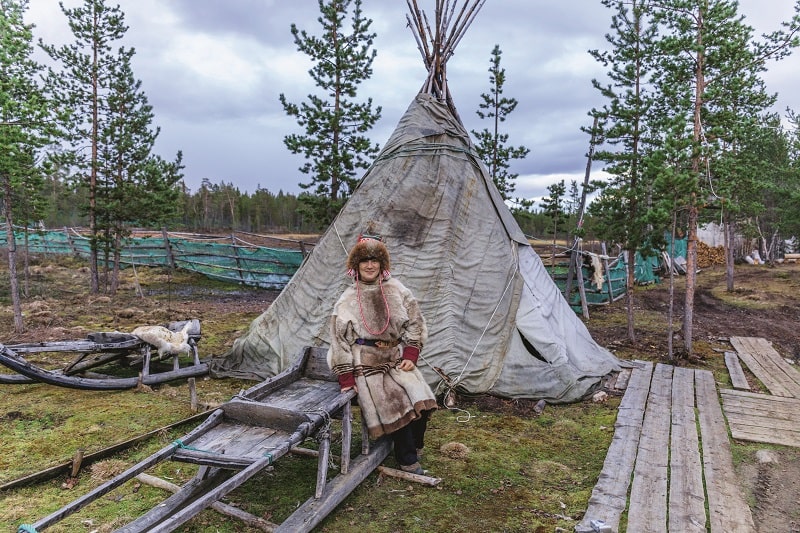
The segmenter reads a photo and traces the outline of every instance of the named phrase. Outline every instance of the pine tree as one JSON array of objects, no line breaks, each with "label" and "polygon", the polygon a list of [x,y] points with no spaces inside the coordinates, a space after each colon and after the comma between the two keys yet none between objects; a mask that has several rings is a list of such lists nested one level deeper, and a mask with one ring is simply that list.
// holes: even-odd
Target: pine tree
[{"label": "pine tree", "polygon": [[523,146],[508,146],[509,133],[501,133],[500,126],[515,109],[518,104],[516,99],[503,97],[503,88],[506,78],[504,69],[500,67],[502,52],[499,45],[495,45],[491,54],[489,73],[490,73],[490,92],[481,94],[482,101],[476,113],[481,119],[490,119],[493,123],[491,128],[486,128],[479,132],[471,130],[477,141],[476,151],[488,168],[490,176],[504,199],[509,200],[515,189],[515,180],[519,174],[508,172],[512,160],[525,158],[530,150]]},{"label": "pine tree", "polygon": [[2,198],[2,211],[7,233],[10,286],[15,332],[22,332],[24,328],[22,317],[17,272],[16,242],[14,232],[14,217],[21,216],[26,223],[41,212],[41,170],[37,165],[40,149],[48,143],[52,133],[49,129],[50,106],[42,89],[35,80],[43,68],[32,59],[33,49],[32,26],[24,23],[23,16],[28,6],[27,0],[0,0],[0,155],[0,194]]},{"label": "pine tree", "polygon": [[601,193],[589,210],[598,220],[597,229],[601,237],[621,245],[627,254],[626,302],[628,322],[627,334],[630,341],[635,341],[634,310],[635,253],[648,241],[647,202],[649,187],[644,175],[647,154],[653,141],[648,122],[652,95],[647,94],[644,88],[648,74],[648,59],[653,51],[653,44],[657,31],[655,26],[649,23],[642,1],[603,0],[604,6],[616,10],[612,16],[612,33],[605,35],[611,49],[606,51],[592,50],[591,55],[609,69],[607,74],[612,83],[605,85],[594,79],[593,84],[608,101],[601,109],[591,111],[598,119],[598,131],[589,132],[604,140],[611,148],[595,152],[595,159],[609,163],[605,169],[612,176],[609,182],[599,183]]},{"label": "pine tree", "polygon": [[563,179],[558,182],[550,185],[547,188],[549,195],[543,198],[540,203],[543,210],[543,213],[550,223],[553,235],[551,265],[555,265],[555,259],[558,230],[561,225],[566,219],[566,210],[564,204],[564,198],[566,191],[565,181]]},{"label": "pine tree", "polygon": [[85,207],[89,223],[91,250],[90,264],[92,293],[99,291],[98,259],[98,241],[100,234],[97,223],[97,204],[100,138],[104,111],[104,101],[110,90],[111,74],[115,58],[110,45],[123,37],[128,28],[124,24],[124,15],[118,6],[111,8],[105,5],[105,0],[84,0],[82,6],[70,9],[60,3],[61,10],[67,18],[75,41],[71,44],[58,47],[42,43],[42,47],[53,59],[62,64],[63,70],[59,72],[50,71],[49,81],[57,97],[57,105],[73,112],[64,126],[64,133],[73,150],[65,153],[64,163],[75,169],[78,174],[77,178],[88,191],[88,203]]},{"label": "pine tree", "polygon": [[[180,151],[172,164],[151,153],[160,130],[151,126],[154,116],[152,108],[133,73],[130,62],[135,53],[133,49],[121,48],[110,69],[109,93],[104,102],[107,111],[99,135],[97,199],[96,207],[99,250],[103,253],[105,267],[103,276],[107,290],[115,293],[118,282],[119,258],[125,240],[130,234],[130,226],[158,227],[177,218],[178,208],[177,202],[179,190],[174,186],[182,177]],[[114,266],[109,280],[108,266]]]},{"label": "pine tree", "polygon": [[[689,116],[687,145],[689,152],[691,190],[688,202],[682,208],[687,212],[687,253],[683,332],[684,348],[687,355],[691,354],[697,262],[697,231],[700,211],[707,195],[712,177],[709,171],[735,135],[735,125],[744,115],[745,108],[751,113],[769,102],[758,88],[758,73],[764,70],[766,60],[784,58],[798,42],[797,33],[800,28],[800,16],[796,15],[782,30],[771,34],[762,42],[752,42],[752,30],[737,12],[738,3],[727,0],[666,0],[653,5],[655,19],[665,30],[666,36],[658,42],[660,47],[658,70],[661,74],[658,84],[661,99],[669,116]],[[800,13],[800,1],[794,9]]]},{"label": "pine tree", "polygon": [[[358,86],[372,76],[372,64],[377,52],[371,49],[375,35],[369,31],[372,21],[363,17],[361,0],[318,0],[321,16],[317,19],[322,27],[322,36],[312,36],[292,23],[291,32],[299,51],[308,55],[315,63],[308,73],[325,96],[309,94],[307,101],[298,105],[289,102],[284,94],[280,94],[280,101],[288,115],[296,118],[299,125],[305,129],[305,134],[291,134],[284,137],[285,146],[294,154],[303,154],[307,162],[298,170],[311,176],[311,181],[298,184],[305,191],[300,197],[305,214],[322,226],[331,222],[357,185],[359,170],[368,168],[379,149],[378,144],[372,144],[366,134],[380,118],[381,107],[373,108],[372,98],[360,103],[356,101]],[[345,18],[353,5],[350,34],[344,34]]]},{"label": "pine tree", "polygon": [[[73,43],[59,48],[43,44],[43,49],[63,67],[60,72],[50,71],[49,81],[57,94],[59,105],[74,111],[63,127],[71,149],[60,158],[60,162],[72,171],[79,187],[86,190],[87,202],[84,208],[88,219],[91,247],[90,267],[92,292],[100,290],[99,254],[103,257],[103,284],[106,291],[116,289],[119,252],[132,224],[151,226],[165,219],[165,215],[175,218],[179,191],[174,187],[181,176],[181,154],[172,162],[167,162],[151,152],[160,130],[152,128],[153,113],[139,82],[132,73],[131,62],[136,50],[120,47],[115,50],[112,45],[122,39],[128,28],[124,23],[124,14],[118,6],[108,7],[103,0],[84,0],[83,6],[70,9],[61,6],[75,38]],[[109,265],[114,265],[114,270],[109,277]]]}]

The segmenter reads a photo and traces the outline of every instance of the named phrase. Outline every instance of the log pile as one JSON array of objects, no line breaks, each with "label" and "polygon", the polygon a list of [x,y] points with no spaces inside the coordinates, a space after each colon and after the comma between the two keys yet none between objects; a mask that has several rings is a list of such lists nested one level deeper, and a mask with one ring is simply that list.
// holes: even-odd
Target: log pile
[{"label": "log pile", "polygon": [[725,255],[723,246],[712,247],[699,240],[697,246],[697,263],[699,268],[707,268],[714,265],[725,265]]}]

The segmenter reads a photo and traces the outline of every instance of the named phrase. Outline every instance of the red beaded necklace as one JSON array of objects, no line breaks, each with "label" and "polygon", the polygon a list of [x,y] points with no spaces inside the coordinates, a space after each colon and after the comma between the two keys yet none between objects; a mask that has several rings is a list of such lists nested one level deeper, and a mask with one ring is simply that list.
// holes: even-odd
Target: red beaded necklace
[{"label": "red beaded necklace", "polygon": [[382,283],[382,277],[380,274],[378,278],[378,283],[381,291],[381,295],[384,301],[386,312],[386,322],[380,331],[376,332],[372,331],[369,326],[364,315],[361,299],[360,282],[358,277],[358,273],[356,273],[357,298],[359,306],[359,310],[362,322],[367,332],[374,336],[380,335],[386,331],[389,325],[390,319],[390,311],[388,301],[385,295]]}]

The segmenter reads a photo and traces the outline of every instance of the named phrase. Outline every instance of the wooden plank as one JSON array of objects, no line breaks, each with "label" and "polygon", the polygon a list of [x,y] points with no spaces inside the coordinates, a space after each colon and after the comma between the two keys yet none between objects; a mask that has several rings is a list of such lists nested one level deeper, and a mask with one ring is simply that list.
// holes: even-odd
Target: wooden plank
[{"label": "wooden plank", "polygon": [[[793,391],[800,391],[800,372],[793,366],[779,353],[775,349],[772,344],[763,338],[749,338],[752,345],[758,349],[758,353],[768,358],[772,364],[782,372],[790,381],[789,385]],[[800,397],[800,394],[796,394],[795,397]]]},{"label": "wooden plank", "polygon": [[726,414],[734,414],[738,413],[745,414],[752,414],[762,416],[766,418],[788,420],[800,425],[800,400],[793,398],[786,398],[764,395],[754,395],[750,397],[732,394],[737,391],[722,390],[721,393],[723,401],[723,406]]},{"label": "wooden plank", "polygon": [[800,413],[789,411],[787,406],[779,405],[779,409],[772,408],[773,403],[766,401],[759,404],[751,405],[753,400],[746,400],[744,401],[740,398],[731,398],[723,395],[722,400],[726,416],[748,416],[759,417],[771,421],[786,421],[797,426],[800,425]]},{"label": "wooden plank", "polygon": [[[800,374],[787,363],[783,359],[765,339],[750,337],[731,337],[730,342],[736,349],[742,359],[758,378],[769,390],[774,395],[800,398]],[[751,361],[755,368],[750,368]]]},{"label": "wooden plank", "polygon": [[392,448],[391,442],[385,438],[381,438],[371,448],[371,452],[367,455],[360,455],[353,460],[348,474],[339,474],[329,481],[321,498],[312,498],[308,500],[283,522],[275,531],[287,533],[305,533],[310,531],[315,527],[343,501],[388,455]]},{"label": "wooden plank", "polygon": [[696,399],[701,433],[703,464],[710,522],[712,533],[752,533],[756,531],[750,509],[734,474],[733,464],[728,436],[712,373],[706,370],[696,370],[695,376]]},{"label": "wooden plank", "polygon": [[729,389],[721,389],[720,392],[723,395],[748,399],[752,399],[758,402],[767,401],[777,404],[782,403],[793,407],[797,405],[800,399],[791,397],[777,396],[764,393],[749,391],[744,391]]},{"label": "wooden plank", "polygon": [[744,413],[731,413],[728,415],[729,423],[735,422],[740,425],[747,426],[754,428],[762,428],[765,430],[793,431],[800,432],[800,427],[796,420],[790,420],[775,418],[771,418],[760,414]]},{"label": "wooden plank", "polygon": [[626,390],[619,407],[613,436],[601,472],[590,497],[584,518],[576,528],[576,532],[593,532],[590,520],[602,520],[616,532],[619,528],[620,517],[627,507],[627,495],[630,484],[642,427],[642,422],[653,369],[652,363],[646,362],[633,369]]},{"label": "wooden plank", "polygon": [[722,390],[723,406],[732,434],[735,439],[800,447],[800,400],[793,398],[786,398],[757,394],[746,394],[739,391]]},{"label": "wooden plank", "polygon": [[743,428],[748,428],[752,431],[761,431],[765,433],[776,432],[784,432],[790,435],[800,436],[800,426],[794,421],[775,419],[768,418],[760,415],[744,414],[732,414],[727,418],[732,428],[734,424]]},{"label": "wooden plank", "polygon": [[750,427],[746,426],[741,426],[735,422],[730,422],[731,432],[734,439],[752,442],[768,443],[773,444],[795,447],[800,447],[800,433],[774,430],[770,431],[765,431],[762,429],[754,430]]},{"label": "wooden plank", "polygon": [[706,532],[705,494],[703,486],[701,461],[694,406],[694,371],[686,368],[674,368],[672,384],[672,408],[670,454],[669,510],[669,532]]},{"label": "wooden plank", "polygon": [[615,390],[626,390],[631,375],[632,369],[630,368],[624,368],[620,370],[620,371],[615,382],[614,387]]},{"label": "wooden plank", "polygon": [[249,427],[246,431],[239,434],[236,438],[231,440],[223,449],[223,453],[227,456],[234,456],[255,461],[270,454],[275,448],[280,446],[290,436],[291,432],[273,428],[253,427]]},{"label": "wooden plank", "polygon": [[654,372],[643,423],[629,501],[628,516],[628,530],[645,533],[663,533],[667,528],[667,490],[669,458],[670,415],[672,380],[672,366],[657,364]]},{"label": "wooden plank", "polygon": [[725,363],[731,379],[732,385],[735,389],[746,390],[752,390],[747,380],[742,368],[737,354],[733,352],[725,351],[724,354]]},{"label": "wooden plank", "polygon": [[[226,422],[222,422],[212,430],[203,434],[193,443],[191,447],[201,451],[213,453],[221,453],[224,447],[230,439],[234,438],[241,432],[245,431],[246,427],[240,424]],[[183,449],[179,449],[175,454],[179,457]]]}]

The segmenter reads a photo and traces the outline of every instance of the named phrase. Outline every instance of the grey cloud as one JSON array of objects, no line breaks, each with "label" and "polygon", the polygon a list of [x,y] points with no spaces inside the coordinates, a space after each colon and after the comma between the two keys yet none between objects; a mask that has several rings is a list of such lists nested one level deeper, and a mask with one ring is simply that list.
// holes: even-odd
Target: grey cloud
[{"label": "grey cloud", "polygon": [[[293,22],[313,34],[319,33],[317,1],[311,0],[173,0],[164,3],[151,0],[118,0],[131,27],[126,44],[135,46],[134,70],[150,100],[162,131],[157,148],[165,155],[183,149],[188,184],[195,189],[203,179],[232,181],[243,190],[254,190],[257,185],[276,191],[299,192],[297,183],[308,179],[297,171],[303,159],[288,152],[281,141],[286,134],[297,131],[297,125],[284,114],[277,97],[283,91],[292,102],[303,102],[309,92],[316,92],[304,70],[294,77],[265,68],[265,56],[275,56],[295,66],[306,59],[295,48],[289,28]],[[587,112],[605,102],[591,86],[591,78],[603,77],[603,69],[588,57],[588,48],[605,48],[611,13],[598,0],[493,0],[486,3],[449,62],[448,78],[455,102],[468,131],[485,127],[475,114],[481,93],[489,91],[489,57],[494,44],[500,44],[507,76],[505,94],[520,101],[517,109],[505,123],[512,144],[530,147],[532,153],[523,161],[515,162],[512,171],[525,175],[583,175],[588,136],[579,129],[589,123]],[[374,46],[378,53],[373,78],[364,84],[359,99],[373,98],[374,104],[383,106],[383,117],[370,136],[383,145],[424,80],[425,72],[411,32],[406,26],[406,3],[398,0],[365,0],[363,9],[377,35]],[[257,76],[247,85],[205,78],[168,56],[176,39],[188,36],[207,36],[221,47],[234,40]],[[782,92],[778,111],[789,105],[800,110],[800,98],[791,85],[799,60],[792,56],[767,76],[769,90]],[[50,18],[62,16],[55,1],[48,8],[43,1],[30,8],[48,31],[54,31]],[[740,0],[743,13],[758,11],[759,19],[771,20],[764,14],[780,8],[759,0]],[[420,0],[421,7],[431,11],[434,2]],[[50,43],[62,35],[38,35]],[[69,7],[81,0],[65,0]],[[175,19],[173,26],[159,24]]]}]

